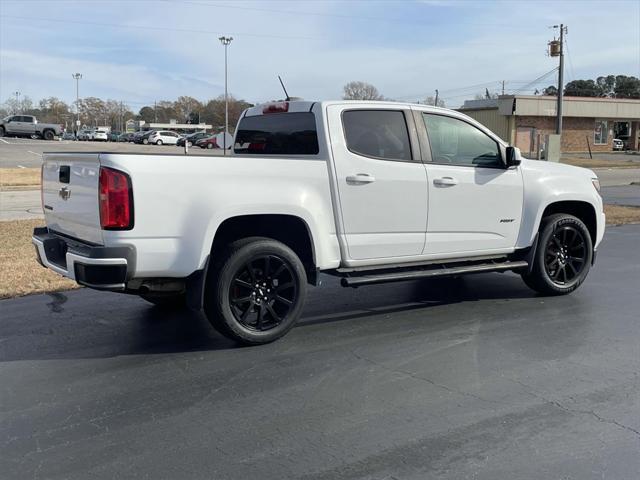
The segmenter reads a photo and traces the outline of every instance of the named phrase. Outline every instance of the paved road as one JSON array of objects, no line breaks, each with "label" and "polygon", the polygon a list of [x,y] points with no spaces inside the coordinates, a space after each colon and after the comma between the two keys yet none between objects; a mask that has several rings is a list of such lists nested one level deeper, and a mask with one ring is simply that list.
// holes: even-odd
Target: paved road
[{"label": "paved road", "polygon": [[640,183],[640,168],[615,168],[607,169],[599,168],[594,170],[600,181],[601,186],[605,187],[609,186],[628,185],[634,182],[636,183]]},{"label": "paved road", "polygon": [[601,191],[605,203],[610,204],[619,205],[636,206],[640,207],[640,185],[629,185],[625,186],[619,186],[603,187]]},{"label": "paved road", "polygon": [[[127,153],[184,154],[184,148],[167,145],[160,146],[150,145],[141,145],[125,143],[101,142],[50,141],[28,139],[24,138],[6,138],[0,138],[0,168],[33,167],[41,167],[41,157],[44,152],[60,151],[69,152],[122,152]],[[222,155],[223,150],[207,150],[197,147],[189,149],[189,155]]]},{"label": "paved road", "polygon": [[1,301],[0,344],[0,470],[3,479],[45,478],[264,479],[539,479],[634,479],[640,477],[640,297],[637,290],[640,283],[640,226],[609,228],[595,268],[585,285],[571,296],[543,298],[533,295],[514,274],[490,274],[459,280],[382,285],[355,290],[342,290],[332,278],[324,289],[312,290],[302,323],[278,343],[260,347],[238,348],[214,334],[201,316],[161,311],[136,298],[86,290]]}]

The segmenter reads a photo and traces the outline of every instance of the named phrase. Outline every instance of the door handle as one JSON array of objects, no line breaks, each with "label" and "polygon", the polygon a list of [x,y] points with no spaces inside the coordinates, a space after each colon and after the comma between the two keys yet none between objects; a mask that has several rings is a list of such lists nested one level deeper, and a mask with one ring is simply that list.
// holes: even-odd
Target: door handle
[{"label": "door handle", "polygon": [[371,183],[375,181],[375,177],[371,175],[364,173],[358,173],[358,174],[346,176],[346,180],[348,184],[359,185],[364,184]]},{"label": "door handle", "polygon": [[441,186],[454,186],[458,184],[458,180],[452,177],[443,177],[441,178],[437,178],[433,180],[434,185]]}]

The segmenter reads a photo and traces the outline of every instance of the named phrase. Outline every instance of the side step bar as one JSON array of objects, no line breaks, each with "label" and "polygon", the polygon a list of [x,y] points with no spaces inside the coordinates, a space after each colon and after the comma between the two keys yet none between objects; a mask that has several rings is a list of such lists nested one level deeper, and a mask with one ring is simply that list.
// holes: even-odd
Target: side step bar
[{"label": "side step bar", "polygon": [[425,278],[451,276],[476,273],[495,272],[505,271],[528,267],[528,261],[520,260],[522,261],[509,261],[498,263],[479,264],[445,268],[422,270],[413,270],[372,275],[366,275],[354,277],[343,277],[340,284],[344,287],[359,287],[359,286],[402,281]]}]

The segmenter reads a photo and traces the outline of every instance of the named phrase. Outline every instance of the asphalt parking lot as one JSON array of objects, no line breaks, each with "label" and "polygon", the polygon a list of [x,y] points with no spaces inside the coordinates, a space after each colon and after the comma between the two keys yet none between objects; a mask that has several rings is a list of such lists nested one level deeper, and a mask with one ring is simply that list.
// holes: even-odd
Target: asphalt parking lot
[{"label": "asphalt parking lot", "polygon": [[584,285],[569,297],[536,297],[514,274],[490,274],[460,279],[382,285],[355,290],[343,289],[330,277],[323,288],[312,290],[301,323],[278,343],[241,349],[217,335],[201,315],[163,311],[134,297],[84,290],[0,301],[1,478],[6,479],[42,478],[321,479],[632,479],[640,477],[640,296],[640,226],[609,227],[595,267]]},{"label": "asphalt parking lot", "polygon": [[[41,167],[41,157],[44,152],[106,152],[170,154],[184,155],[184,148],[175,146],[167,145],[158,146],[154,145],[141,145],[129,143],[105,142],[48,141],[23,138],[16,138],[2,137],[0,141],[0,168]],[[217,149],[208,150],[198,147],[191,147],[188,155],[222,155],[224,151]]]}]

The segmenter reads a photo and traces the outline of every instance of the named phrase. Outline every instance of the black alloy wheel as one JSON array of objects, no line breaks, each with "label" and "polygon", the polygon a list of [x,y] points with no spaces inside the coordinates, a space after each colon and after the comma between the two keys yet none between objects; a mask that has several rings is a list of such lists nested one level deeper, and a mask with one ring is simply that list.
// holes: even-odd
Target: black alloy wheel
[{"label": "black alloy wheel", "polygon": [[300,259],[292,249],[280,241],[263,237],[250,237],[232,242],[226,249],[213,254],[213,264],[208,268],[204,307],[207,318],[218,331],[227,337],[245,345],[255,345],[269,343],[285,335],[296,323],[302,311],[306,297],[307,279],[305,268]]},{"label": "black alloy wheel", "polygon": [[548,275],[555,284],[563,286],[568,286],[577,279],[585,266],[587,258],[587,250],[586,241],[582,233],[578,229],[571,225],[565,225],[556,230],[549,239],[546,246],[545,257],[545,268]]},{"label": "black alloy wheel", "polygon": [[570,293],[579,287],[587,277],[591,266],[593,255],[593,247],[591,235],[585,224],[577,217],[567,214],[560,213],[550,215],[542,220],[538,236],[537,245],[530,269],[521,273],[522,278],[527,286],[544,295],[561,295]]},{"label": "black alloy wheel", "polygon": [[250,330],[265,331],[278,326],[284,321],[296,302],[297,294],[297,288],[292,270],[283,259],[275,255],[256,256],[248,261],[237,270],[230,286],[229,297],[232,313],[239,323]]}]

